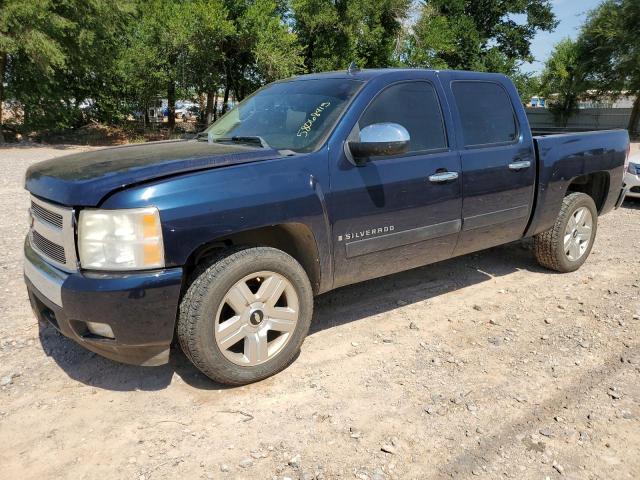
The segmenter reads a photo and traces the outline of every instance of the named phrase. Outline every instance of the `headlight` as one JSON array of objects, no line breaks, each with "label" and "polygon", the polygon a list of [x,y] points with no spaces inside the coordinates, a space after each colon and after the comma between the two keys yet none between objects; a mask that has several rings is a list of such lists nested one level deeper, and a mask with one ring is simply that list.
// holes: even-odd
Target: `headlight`
[{"label": "headlight", "polygon": [[159,268],[164,267],[164,252],[161,226],[158,210],[154,207],[120,210],[113,210],[87,209],[80,212],[78,231],[78,249],[82,268],[98,270],[135,270]]},{"label": "headlight", "polygon": [[640,175],[640,164],[629,163],[628,170],[628,172],[634,175]]}]

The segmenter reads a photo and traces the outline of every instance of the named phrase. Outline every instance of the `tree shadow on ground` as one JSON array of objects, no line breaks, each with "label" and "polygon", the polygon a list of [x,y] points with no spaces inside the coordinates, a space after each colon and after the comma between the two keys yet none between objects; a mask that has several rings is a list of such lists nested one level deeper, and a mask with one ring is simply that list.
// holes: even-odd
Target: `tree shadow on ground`
[{"label": "tree shadow on ground", "polygon": [[[522,270],[541,272],[546,271],[536,264],[530,251],[530,241],[522,241],[415,269],[341,288],[317,297],[310,335],[351,322],[398,308],[399,304],[403,305],[420,302],[457,290]],[[152,391],[164,389],[171,383],[175,374],[192,387],[207,390],[217,390],[230,388],[211,381],[196,369],[177,346],[173,346],[169,364],[158,367],[139,367],[113,362],[85,349],[60,334],[52,326],[40,326],[40,340],[44,350],[70,377],[84,384],[113,391]]]}]

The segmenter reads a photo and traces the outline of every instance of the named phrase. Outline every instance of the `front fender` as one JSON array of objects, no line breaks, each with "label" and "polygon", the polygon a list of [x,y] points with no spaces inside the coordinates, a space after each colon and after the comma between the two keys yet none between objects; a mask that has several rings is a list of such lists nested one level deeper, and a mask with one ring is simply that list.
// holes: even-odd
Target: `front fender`
[{"label": "front fender", "polygon": [[118,192],[107,199],[101,207],[106,208],[130,208],[152,205],[159,209],[162,223],[166,266],[184,266],[191,254],[205,243],[249,230],[276,225],[296,223],[303,224],[312,232],[317,246],[322,282],[321,289],[326,290],[333,277],[331,258],[330,229],[323,193],[328,183],[326,152],[316,153],[233,166],[163,179]]}]

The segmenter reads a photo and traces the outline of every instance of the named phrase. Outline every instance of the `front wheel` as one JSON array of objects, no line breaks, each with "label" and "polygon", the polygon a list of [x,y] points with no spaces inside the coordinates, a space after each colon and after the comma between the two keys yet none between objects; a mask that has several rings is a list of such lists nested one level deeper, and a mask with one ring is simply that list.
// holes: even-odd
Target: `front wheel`
[{"label": "front wheel", "polygon": [[553,227],[546,231],[534,236],[534,253],[539,264],[547,268],[564,273],[574,271],[581,267],[588,257],[592,248],[596,236],[598,215],[594,201],[589,195],[582,193],[572,193],[564,198],[559,214]]},{"label": "front wheel", "polygon": [[177,332],[181,347],[197,368],[213,380],[226,384],[239,385],[254,382],[275,374],[290,364],[297,354],[310,326],[313,308],[313,293],[308,277],[299,263],[289,255],[279,250],[265,247],[257,247],[232,251],[217,259],[214,263],[201,267],[183,298],[180,307]]}]

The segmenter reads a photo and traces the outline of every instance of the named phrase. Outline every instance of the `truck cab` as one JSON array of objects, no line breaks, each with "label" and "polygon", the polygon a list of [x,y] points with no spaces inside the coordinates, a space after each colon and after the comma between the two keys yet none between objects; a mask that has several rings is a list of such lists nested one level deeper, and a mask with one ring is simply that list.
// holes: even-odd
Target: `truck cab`
[{"label": "truck cab", "polygon": [[[336,248],[335,281],[338,286],[388,273],[390,266],[398,271],[507,242],[521,238],[525,230],[533,204],[536,170],[534,146],[524,109],[516,109],[520,99],[512,83],[502,75],[478,75],[464,72],[402,71],[392,77],[380,76],[367,85],[371,94],[360,99],[342,125],[349,142],[369,126],[380,123],[394,123],[406,128],[411,139],[407,149],[400,154],[369,157],[366,162],[354,163],[347,150],[338,144],[329,150],[333,153],[330,164],[334,169],[330,206],[338,235],[357,237],[355,241],[343,240],[345,248]],[[394,234],[380,237],[366,232],[392,226]]]}]

